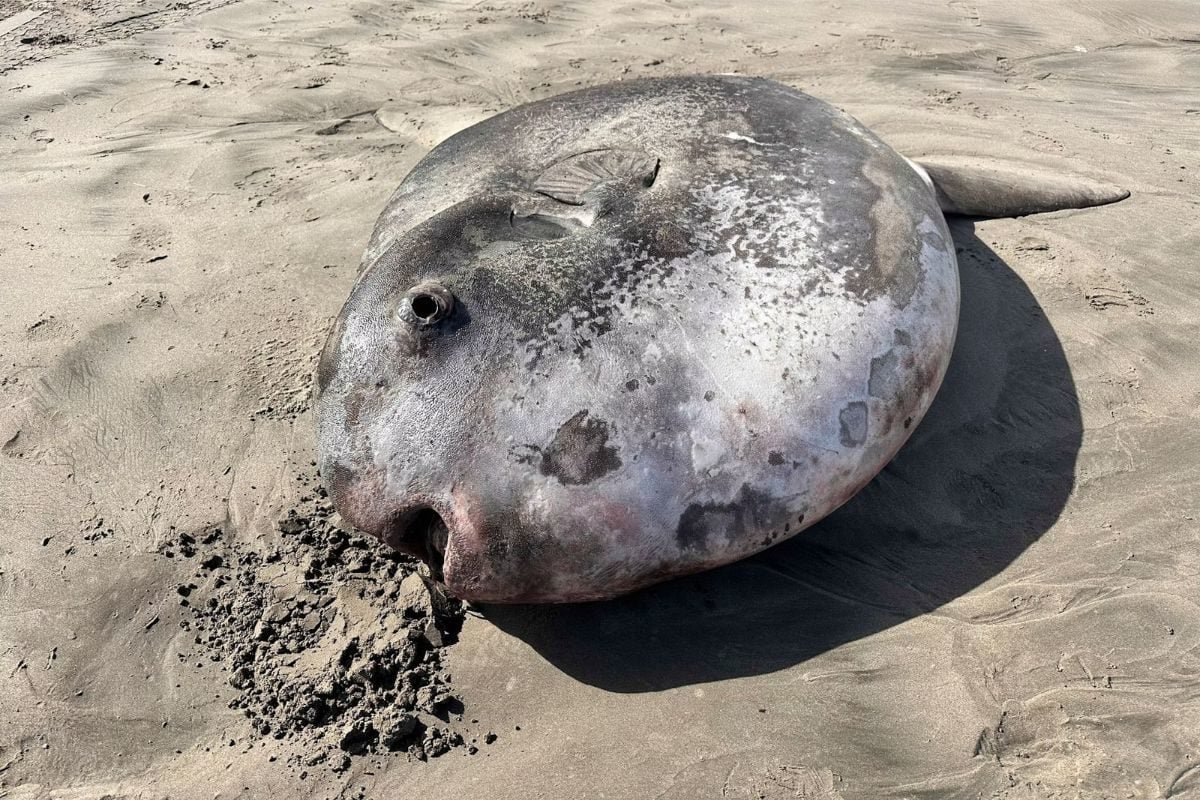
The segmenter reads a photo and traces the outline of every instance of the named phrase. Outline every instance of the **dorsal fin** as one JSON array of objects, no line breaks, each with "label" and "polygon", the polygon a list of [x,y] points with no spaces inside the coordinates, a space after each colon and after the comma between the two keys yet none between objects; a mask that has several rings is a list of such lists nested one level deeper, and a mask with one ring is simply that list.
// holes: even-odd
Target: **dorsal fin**
[{"label": "dorsal fin", "polygon": [[1131,195],[1126,189],[1076,176],[1057,173],[1041,167],[1017,163],[996,163],[934,159],[923,159],[914,165],[933,186],[940,206],[945,214],[990,218],[1015,217],[1066,209],[1092,207],[1120,201]]},{"label": "dorsal fin", "polygon": [[615,148],[589,151],[573,155],[553,164],[534,180],[533,190],[561,202],[572,205],[584,205],[587,193],[608,183],[630,180],[645,188],[651,187],[656,177],[659,163],[658,158],[638,150]]}]

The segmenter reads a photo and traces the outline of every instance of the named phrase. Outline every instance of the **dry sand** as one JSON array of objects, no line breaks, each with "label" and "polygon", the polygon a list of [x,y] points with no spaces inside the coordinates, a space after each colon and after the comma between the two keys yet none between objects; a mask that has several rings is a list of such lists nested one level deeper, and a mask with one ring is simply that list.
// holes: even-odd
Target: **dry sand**
[{"label": "dry sand", "polygon": [[[1200,253],[1200,15],[1194,2],[683,2],[387,2],[383,0],[48,3],[0,0],[0,445],[0,797],[843,798],[1200,798],[1200,546],[1198,542]],[[464,745],[424,762],[399,752],[299,768],[313,741],[262,736],[238,709],[228,665],[195,641],[177,586],[196,582],[197,598],[230,591],[196,561],[164,552],[216,528],[261,590],[256,558],[284,552],[283,571],[312,566],[278,523],[303,504],[313,448],[309,374],[326,327],[347,293],[374,218],[407,170],[440,138],[493,112],[579,86],[641,75],[730,71],[774,77],[845,107],[907,155],[988,155],[1031,162],[1125,185],[1134,197],[1113,207],[954,226],[963,276],[963,328],[945,389],[909,445],[864,493],[812,531],[747,562],[612,603],[581,607],[485,609],[439,650],[439,668],[465,709],[443,714],[467,740],[495,730],[499,739],[471,754]],[[382,630],[389,616],[370,591],[336,592],[306,631]],[[358,554],[335,578],[387,593],[390,580],[349,569],[383,556]]]}]

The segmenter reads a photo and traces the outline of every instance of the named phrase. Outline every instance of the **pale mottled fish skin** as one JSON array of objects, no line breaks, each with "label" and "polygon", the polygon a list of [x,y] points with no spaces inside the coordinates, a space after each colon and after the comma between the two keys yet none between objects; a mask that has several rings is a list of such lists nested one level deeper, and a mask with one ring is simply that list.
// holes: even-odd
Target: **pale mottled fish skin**
[{"label": "pale mottled fish skin", "polygon": [[[665,579],[737,560],[797,534],[850,498],[890,460],[926,412],[946,370],[956,330],[959,296],[954,247],[932,189],[910,164],[852,118],[821,101],[770,80],[722,76],[638,80],[574,92],[512,109],[452,136],[418,164],[391,198],[371,237],[360,276],[325,348],[318,373],[318,446],[321,470],[336,506],[348,521],[402,548],[415,549],[413,521],[424,508],[437,512],[449,530],[442,568],[447,588],[464,599],[499,602],[553,602],[607,598]],[[408,289],[424,280],[441,283],[455,295],[451,317],[427,329],[405,323],[396,312]],[[632,153],[602,164],[630,164],[628,178],[603,179],[582,195],[571,177],[596,159],[554,169],[579,154],[609,150]]]}]

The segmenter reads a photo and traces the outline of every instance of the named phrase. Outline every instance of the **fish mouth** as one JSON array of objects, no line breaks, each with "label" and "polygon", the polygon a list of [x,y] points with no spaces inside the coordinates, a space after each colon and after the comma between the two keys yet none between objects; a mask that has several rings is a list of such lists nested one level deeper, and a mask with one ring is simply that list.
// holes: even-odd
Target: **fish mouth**
[{"label": "fish mouth", "polygon": [[449,537],[449,529],[443,517],[432,507],[425,506],[411,510],[394,521],[383,538],[386,543],[397,550],[415,556],[427,565],[433,578],[439,582],[444,582],[444,566]]}]

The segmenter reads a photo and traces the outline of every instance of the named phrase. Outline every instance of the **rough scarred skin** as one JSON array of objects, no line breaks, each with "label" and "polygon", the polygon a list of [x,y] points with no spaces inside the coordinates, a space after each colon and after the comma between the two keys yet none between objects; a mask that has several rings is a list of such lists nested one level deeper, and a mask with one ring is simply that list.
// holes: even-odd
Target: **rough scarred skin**
[{"label": "rough scarred skin", "polygon": [[[800,532],[851,497],[889,461],[925,413],[947,367],[957,321],[958,285],[953,245],[932,190],[907,162],[849,116],[796,90],[768,80],[724,76],[640,80],[593,88],[518,107],[454,135],[419,162],[392,198],[372,234],[360,276],[329,338],[318,370],[318,463],[336,506],[346,520],[398,547],[425,555],[430,508],[445,521],[444,582],[455,595],[480,602],[557,602],[604,598],[745,557]],[[546,171],[579,153],[629,150],[642,171],[597,182],[577,206],[532,191]],[[425,328],[404,315],[405,292],[423,281],[445,286],[455,297],[449,317]]]}]

